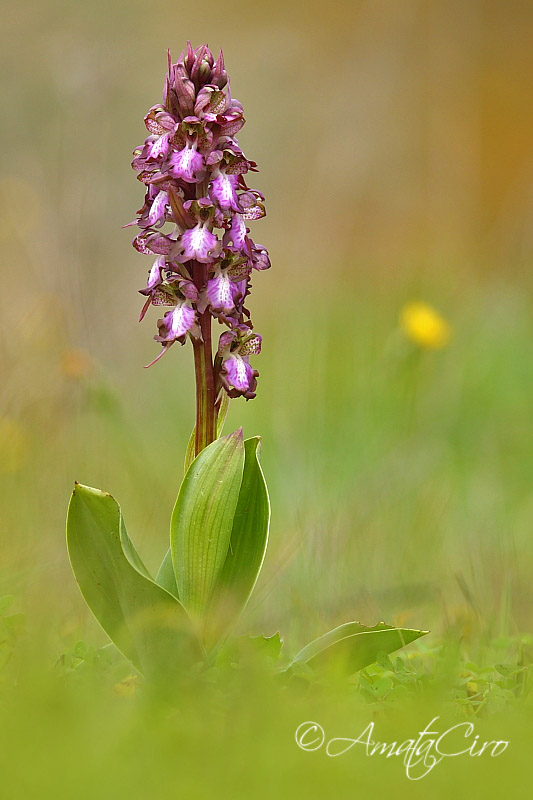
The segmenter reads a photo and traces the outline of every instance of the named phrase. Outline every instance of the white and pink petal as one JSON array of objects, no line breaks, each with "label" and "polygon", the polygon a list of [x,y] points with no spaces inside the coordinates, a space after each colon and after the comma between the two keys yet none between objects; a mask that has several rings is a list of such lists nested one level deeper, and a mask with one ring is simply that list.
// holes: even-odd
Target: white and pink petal
[{"label": "white and pink petal", "polygon": [[204,159],[201,153],[198,152],[195,147],[187,146],[181,150],[172,154],[170,158],[170,162],[172,166],[171,173],[176,178],[181,178],[187,182],[192,183],[202,180],[205,170]]},{"label": "white and pink petal", "polygon": [[171,343],[177,340],[183,339],[189,331],[192,331],[196,326],[196,313],[192,307],[184,302],[177,305],[170,311],[165,314],[163,319],[158,321],[159,332],[158,341],[166,343]]},{"label": "white and pink petal", "polygon": [[220,251],[221,245],[216,235],[209,230],[204,224],[200,222],[195,227],[184,232],[181,238],[181,242],[183,250],[182,259],[186,261],[194,259],[202,263],[208,263],[216,257]]},{"label": "white and pink petal", "polygon": [[230,226],[229,234],[235,248],[236,248],[241,252],[248,252],[249,248],[248,245],[247,236],[248,230],[241,214],[235,214],[232,219],[231,228]]},{"label": "white and pink petal", "polygon": [[213,181],[210,188],[210,196],[219,206],[222,210],[227,211],[232,210],[237,212],[240,211],[238,203],[237,193],[238,179],[238,175],[231,175],[221,172]]},{"label": "white and pink petal", "polygon": [[163,191],[159,191],[152,203],[147,219],[150,225],[154,225],[162,219],[164,221],[167,206],[169,201],[168,194]]},{"label": "white and pink petal", "polygon": [[231,312],[235,307],[235,299],[239,293],[239,288],[230,277],[227,270],[222,270],[218,268],[215,273],[214,277],[209,280],[207,286],[206,293],[209,304],[213,310],[218,311]]},{"label": "white and pink petal", "polygon": [[232,388],[243,394],[250,390],[254,376],[254,371],[250,364],[238,354],[233,354],[223,362],[222,370],[226,383]]},{"label": "white and pink petal", "polygon": [[167,132],[160,136],[150,143],[147,157],[151,159],[157,159],[167,154],[169,149],[169,142],[170,134]]}]

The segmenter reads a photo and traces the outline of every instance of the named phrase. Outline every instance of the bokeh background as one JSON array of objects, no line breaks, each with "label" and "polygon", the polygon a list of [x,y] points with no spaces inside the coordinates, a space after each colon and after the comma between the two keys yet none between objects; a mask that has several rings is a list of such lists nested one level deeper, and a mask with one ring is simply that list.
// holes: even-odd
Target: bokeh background
[{"label": "bokeh background", "polygon": [[[251,233],[271,251],[273,270],[257,276],[251,301],[256,328],[264,337],[258,398],[232,402],[227,431],[243,424],[246,435],[263,435],[263,464],[271,493],[273,515],[270,547],[261,581],[243,621],[243,629],[283,634],[292,650],[331,626],[352,618],[371,624],[383,618],[463,639],[531,629],[533,543],[532,333],[533,182],[532,5],[526,0],[361,0],[189,3],[31,0],[4,6],[0,71],[4,112],[1,130],[0,239],[4,270],[0,332],[0,593],[11,593],[43,647],[39,656],[47,665],[78,638],[98,644],[106,639],[85,607],[67,564],[63,519],[74,479],[107,490],[120,500],[131,536],[154,569],[165,551],[169,516],[181,478],[184,451],[193,422],[193,361],[189,348],[176,348],[152,370],[141,369],[158,351],[152,339],[157,312],[138,326],[139,294],[149,264],[131,248],[132,230],[122,228],[142,202],[142,189],[130,168],[131,151],[144,139],[143,114],[160,99],[168,46],[176,57],[187,39],[224,50],[234,93],[244,105],[248,122],[238,139],[261,169],[252,184],[266,193],[268,216]],[[435,348],[402,327],[402,308],[415,301],[432,305],[450,326],[450,340]]]},{"label": "bokeh background", "polygon": [[[136,321],[147,262],[130,247],[131,229],[122,230],[142,201],[142,190],[129,167],[131,150],[144,139],[143,113],[160,98],[168,45],[177,57],[186,38],[224,48],[234,93],[244,104],[248,121],[239,139],[261,170],[254,183],[267,195],[268,217],[252,233],[270,248],[274,269],[257,276],[252,302],[256,326],[264,336],[259,397],[253,403],[233,402],[229,423],[264,437],[264,466],[272,493],[273,527],[266,572],[250,614],[258,625],[304,636],[327,620],[385,617],[430,627],[452,624],[456,616],[479,614],[488,625],[504,600],[518,626],[526,626],[531,599],[533,502],[531,295],[533,197],[532,8],[528,2],[275,2],[254,9],[247,3],[203,4],[40,2],[10,6],[1,57],[4,105],[0,229],[5,269],[1,324],[0,467],[2,474],[1,588],[37,603],[36,613],[53,611],[67,628],[86,613],[68,569],[63,540],[64,509],[74,479],[104,488],[119,497],[134,538],[155,564],[165,546],[167,520],[182,473],[182,456],[193,420],[191,353],[185,348],[147,372],[142,369],[158,349],[151,339],[157,313],[140,327]],[[403,305],[419,300],[432,304],[454,328],[450,344],[438,351],[415,352],[397,326]],[[42,591],[51,581],[60,591]]]}]

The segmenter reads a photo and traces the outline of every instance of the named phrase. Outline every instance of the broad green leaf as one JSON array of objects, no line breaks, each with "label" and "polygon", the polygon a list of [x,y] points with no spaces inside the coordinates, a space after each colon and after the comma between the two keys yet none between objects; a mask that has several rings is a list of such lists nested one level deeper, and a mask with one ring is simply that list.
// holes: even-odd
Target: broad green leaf
[{"label": "broad green leaf", "polygon": [[[172,562],[172,555],[169,547],[161,564],[158,572],[156,576],[156,582],[179,599],[178,591]],[[220,437],[222,431],[229,407],[230,399],[226,392],[223,390],[217,420],[217,438]],[[196,427],[194,427],[187,447],[184,470],[185,474],[188,470],[195,457],[195,439]]]},{"label": "broad green leaf", "polygon": [[270,515],[270,506],[267,488],[259,461],[260,437],[254,437],[244,441],[245,457],[243,477],[233,523],[230,542],[222,570],[215,586],[209,609],[211,640],[216,640],[233,624],[242,612],[251,594],[262,566],[267,546]]},{"label": "broad green leaf", "polygon": [[185,607],[195,615],[202,616],[207,609],[212,592],[222,570],[228,549],[244,466],[244,448],[242,428],[235,432],[212,443],[202,451],[192,463],[181,485],[171,521],[171,551],[179,596]]},{"label": "broad green leaf", "polygon": [[160,566],[155,579],[158,584],[179,599],[179,595],[172,560],[172,556],[170,548],[169,548]]},{"label": "broad green leaf", "polygon": [[120,543],[124,554],[132,566],[145,577],[152,581],[152,578],[150,574],[136,550],[127,533],[124,521],[119,509],[120,518],[119,525]]},{"label": "broad green leaf", "polygon": [[306,664],[313,668],[333,667],[347,674],[352,674],[375,662],[379,654],[389,654],[427,634],[428,632],[390,626],[383,622],[371,628],[365,626],[358,622],[351,622],[342,625],[317,638],[306,646],[298,653],[289,666],[288,671],[297,671],[299,665]]},{"label": "broad green leaf", "polygon": [[194,426],[191,433],[187,446],[184,464],[184,474],[186,474],[195,457],[196,426]]},{"label": "broad green leaf", "polygon": [[[230,399],[226,392],[222,390],[219,410],[218,411],[216,427],[217,427],[216,434],[217,438],[220,438],[229,407]],[[196,426],[194,426],[188,443],[186,453],[184,465],[184,474],[186,474],[195,457]]]},{"label": "broad green leaf", "polygon": [[221,391],[220,405],[218,410],[217,419],[217,437],[221,436],[222,432],[229,408],[230,404],[230,397],[223,388]]},{"label": "broad green leaf", "polygon": [[203,659],[203,652],[185,608],[170,594],[150,579],[127,534],[119,506],[111,496],[98,490],[76,484],[69,507],[67,521],[67,544],[72,567],[81,591],[89,607],[104,630],[120,651],[140,672],[149,676],[176,674]]}]

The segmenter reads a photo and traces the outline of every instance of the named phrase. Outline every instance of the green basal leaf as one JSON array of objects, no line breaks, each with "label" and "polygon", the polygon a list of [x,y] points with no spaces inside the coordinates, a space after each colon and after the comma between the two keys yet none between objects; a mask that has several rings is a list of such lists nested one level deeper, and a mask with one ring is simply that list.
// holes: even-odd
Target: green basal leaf
[{"label": "green basal leaf", "polygon": [[119,506],[109,494],[76,483],[69,507],[67,521],[67,546],[72,567],[81,591],[94,616],[119,650],[141,673],[151,677],[166,675],[171,677],[203,660],[204,654],[187,613],[179,601],[151,579],[127,535]]},{"label": "green basal leaf", "polygon": [[[179,599],[179,595],[172,563],[172,557],[170,547],[167,551],[156,576],[156,582]],[[217,439],[221,435],[229,407],[230,399],[226,392],[223,390],[217,420]],[[195,457],[195,439],[196,427],[194,427],[189,440],[186,453],[184,468],[184,473],[186,474]]]},{"label": "green basal leaf", "polygon": [[230,404],[230,398],[224,389],[222,389],[221,392],[220,404],[217,417],[217,437],[220,437],[222,432],[229,408]]},{"label": "green basal leaf", "polygon": [[262,565],[267,547],[270,513],[270,506],[267,488],[259,461],[260,437],[254,437],[244,441],[245,455],[244,471],[232,528],[230,543],[222,570],[216,582],[209,608],[210,641],[216,641],[227,631],[241,614],[254,587]]},{"label": "green basal leaf", "polygon": [[375,662],[380,654],[389,654],[427,634],[429,632],[395,627],[382,622],[371,628],[365,626],[358,622],[351,622],[342,625],[317,638],[302,649],[291,662],[287,671],[297,672],[300,665],[306,664],[314,669],[331,668],[346,674],[352,674]]},{"label": "green basal leaf", "polygon": [[120,518],[119,523],[119,527],[120,543],[124,554],[132,566],[142,575],[152,581],[152,578],[150,574],[136,550],[127,533],[124,521],[119,509]]},{"label": "green basal leaf", "polygon": [[179,595],[172,561],[172,556],[170,548],[169,548],[160,566],[155,579],[158,584],[179,599]]},{"label": "green basal leaf", "polygon": [[[221,436],[230,403],[230,399],[226,392],[222,389],[220,404],[217,417],[217,428],[216,433],[218,439]],[[191,464],[195,458],[195,448],[196,426],[194,426],[188,443],[186,453],[184,465],[184,474],[186,474]]]},{"label": "green basal leaf", "polygon": [[186,474],[195,457],[196,426],[194,426],[191,433],[187,446],[184,464],[184,474]]},{"label": "green basal leaf", "polygon": [[185,607],[195,615],[201,616],[205,614],[214,588],[222,570],[228,550],[244,467],[244,446],[242,428],[235,432],[212,443],[202,451],[192,463],[181,485],[171,521],[171,551],[179,596]]}]

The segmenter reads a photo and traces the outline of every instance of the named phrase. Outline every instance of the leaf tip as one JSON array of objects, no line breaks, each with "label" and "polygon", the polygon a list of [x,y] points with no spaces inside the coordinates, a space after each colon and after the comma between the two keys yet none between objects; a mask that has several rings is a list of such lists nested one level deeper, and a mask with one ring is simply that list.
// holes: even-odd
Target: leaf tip
[{"label": "leaf tip", "polygon": [[74,485],[73,495],[78,494],[83,497],[96,497],[109,499],[114,500],[113,496],[107,492],[102,490],[87,486],[76,481],[75,480]]},{"label": "leaf tip", "polygon": [[236,430],[225,437],[228,441],[234,441],[237,446],[244,445],[244,436],[242,426]]}]

